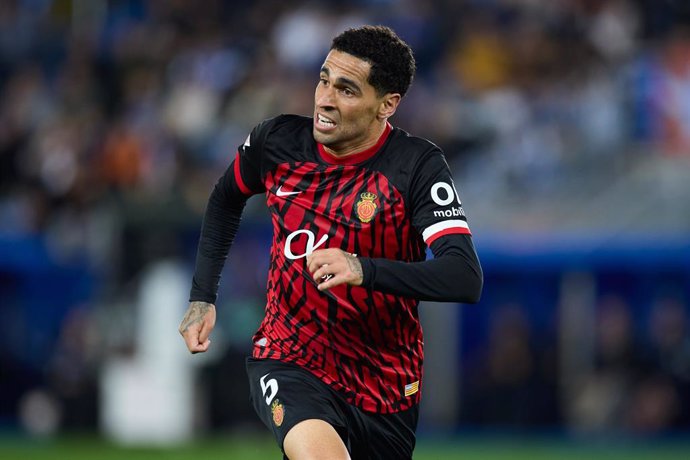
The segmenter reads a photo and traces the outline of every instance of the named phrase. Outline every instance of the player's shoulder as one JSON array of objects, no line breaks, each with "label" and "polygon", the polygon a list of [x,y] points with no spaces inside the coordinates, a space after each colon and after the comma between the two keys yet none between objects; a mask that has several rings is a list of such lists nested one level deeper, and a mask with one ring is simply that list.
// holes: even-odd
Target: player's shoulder
[{"label": "player's shoulder", "polygon": [[287,147],[304,144],[312,139],[312,133],[311,129],[312,123],[310,118],[297,115],[282,114],[274,117],[265,119],[255,126],[245,146],[249,144],[257,147],[257,151],[274,150],[279,146]]},{"label": "player's shoulder", "polygon": [[446,164],[445,156],[441,148],[431,141],[425,138],[412,135],[400,128],[394,128],[391,138],[390,146],[395,158],[402,161],[398,161],[401,167],[408,171],[408,174],[414,175],[423,170],[431,169],[434,170]]},{"label": "player's shoulder", "polygon": [[437,145],[425,138],[412,135],[400,128],[394,127],[385,145],[385,151],[373,160],[375,163],[374,167],[380,172],[406,197],[414,184],[426,177],[434,176],[440,171],[447,168],[445,159],[442,151]]},{"label": "player's shoulder", "polygon": [[431,141],[425,138],[412,135],[400,128],[396,127],[393,130],[391,138],[391,145],[397,152],[401,152],[405,154],[405,156],[411,159],[422,159],[437,155],[443,155],[441,149]]},{"label": "player's shoulder", "polygon": [[293,136],[298,132],[307,132],[311,133],[312,122],[312,118],[293,114],[282,114],[275,117],[264,120],[257,127],[267,135],[276,136]]}]

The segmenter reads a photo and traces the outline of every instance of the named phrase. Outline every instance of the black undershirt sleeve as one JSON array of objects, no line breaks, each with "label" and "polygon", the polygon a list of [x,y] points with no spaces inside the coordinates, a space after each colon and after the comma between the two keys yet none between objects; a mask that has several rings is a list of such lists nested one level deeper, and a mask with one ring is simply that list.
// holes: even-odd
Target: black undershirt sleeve
[{"label": "black undershirt sleeve", "polygon": [[446,235],[432,242],[431,249],[435,259],[411,263],[386,259],[360,257],[364,277],[362,285],[373,290],[421,300],[472,303],[478,302],[483,284],[483,274],[471,237],[467,235]]},{"label": "black undershirt sleeve", "polygon": [[215,304],[222,270],[231,246],[239,227],[242,213],[248,197],[240,191],[235,181],[233,171],[234,161],[216,184],[209,198],[202,224],[196,259],[195,270],[190,293],[190,301],[202,301]]}]

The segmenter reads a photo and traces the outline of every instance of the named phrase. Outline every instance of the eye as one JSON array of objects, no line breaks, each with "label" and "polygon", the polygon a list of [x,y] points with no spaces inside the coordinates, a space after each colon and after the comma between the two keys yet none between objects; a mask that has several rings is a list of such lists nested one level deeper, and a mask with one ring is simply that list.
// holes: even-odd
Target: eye
[{"label": "eye", "polygon": [[345,89],[342,89],[342,92],[345,96],[350,97],[354,95],[354,93],[351,89],[347,88],[343,88]]},{"label": "eye", "polygon": [[329,81],[324,78],[320,78],[319,80],[319,84],[321,84],[325,86],[327,86]]}]

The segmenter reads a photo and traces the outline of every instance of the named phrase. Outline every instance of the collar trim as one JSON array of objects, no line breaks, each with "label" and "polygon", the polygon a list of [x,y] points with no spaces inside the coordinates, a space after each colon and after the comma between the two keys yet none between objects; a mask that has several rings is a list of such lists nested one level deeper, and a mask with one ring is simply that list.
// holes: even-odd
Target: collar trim
[{"label": "collar trim", "polygon": [[373,157],[380,149],[386,141],[392,130],[392,125],[387,121],[384,131],[376,143],[376,144],[369,148],[362,151],[351,154],[344,157],[338,157],[328,152],[323,144],[317,142],[317,148],[322,159],[329,164],[344,165],[353,165],[361,163]]}]

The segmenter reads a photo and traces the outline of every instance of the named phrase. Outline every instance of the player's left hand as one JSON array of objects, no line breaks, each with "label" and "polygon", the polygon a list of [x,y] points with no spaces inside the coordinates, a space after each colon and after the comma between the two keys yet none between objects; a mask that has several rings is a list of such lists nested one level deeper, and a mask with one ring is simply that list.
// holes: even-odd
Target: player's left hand
[{"label": "player's left hand", "polygon": [[363,273],[361,264],[355,255],[346,252],[336,248],[315,250],[307,256],[307,266],[309,271],[318,285],[318,290],[323,291],[342,284],[347,284],[357,286],[361,285],[363,281]]}]

